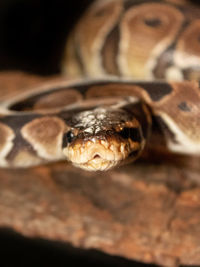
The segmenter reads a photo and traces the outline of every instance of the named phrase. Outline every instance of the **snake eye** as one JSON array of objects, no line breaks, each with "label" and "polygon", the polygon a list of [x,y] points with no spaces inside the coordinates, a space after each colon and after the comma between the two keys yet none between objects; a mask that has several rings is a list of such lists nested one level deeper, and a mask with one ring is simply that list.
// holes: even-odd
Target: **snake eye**
[{"label": "snake eye", "polygon": [[67,147],[68,144],[71,143],[73,138],[74,138],[74,134],[70,131],[66,133],[65,133],[63,137],[63,141],[62,146],[63,148]]},{"label": "snake eye", "polygon": [[70,143],[71,143],[74,136],[74,134],[70,131],[66,133],[67,142]]}]

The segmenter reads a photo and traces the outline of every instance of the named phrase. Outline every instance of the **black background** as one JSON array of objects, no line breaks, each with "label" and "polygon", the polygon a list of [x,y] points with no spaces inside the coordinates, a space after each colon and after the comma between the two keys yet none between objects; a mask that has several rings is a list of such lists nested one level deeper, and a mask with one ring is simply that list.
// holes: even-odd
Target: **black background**
[{"label": "black background", "polygon": [[54,1],[34,0],[0,0],[0,70],[12,70],[19,69],[44,75],[53,74],[59,72],[59,64],[62,54],[63,48],[68,32],[73,26],[76,20],[85,9],[92,0],[58,0]]}]

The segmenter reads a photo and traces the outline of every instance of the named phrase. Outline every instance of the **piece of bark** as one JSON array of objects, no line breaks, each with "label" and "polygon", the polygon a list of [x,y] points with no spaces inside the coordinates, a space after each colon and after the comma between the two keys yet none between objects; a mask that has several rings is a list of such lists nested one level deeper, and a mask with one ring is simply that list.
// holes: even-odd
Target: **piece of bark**
[{"label": "piece of bark", "polygon": [[200,187],[197,182],[199,178],[198,173],[168,165],[150,165],[142,162],[103,173],[90,173],[76,169],[66,163],[53,164],[46,166],[23,170],[0,170],[0,226],[9,227],[29,237],[38,237],[69,242],[75,246],[83,248],[95,248],[105,252],[145,262],[161,264],[163,266],[175,266],[181,264],[200,264]]},{"label": "piece of bark", "polygon": [[95,248],[110,254],[122,256],[127,258],[149,263],[156,263],[164,266],[193,265],[200,265],[200,190],[199,159],[181,157],[166,157],[158,161],[149,163],[148,157],[143,161],[106,172],[91,173],[77,169],[65,162],[27,169],[14,170],[0,169],[0,226],[10,228],[28,237],[39,237],[52,240],[60,240],[81,248]]}]

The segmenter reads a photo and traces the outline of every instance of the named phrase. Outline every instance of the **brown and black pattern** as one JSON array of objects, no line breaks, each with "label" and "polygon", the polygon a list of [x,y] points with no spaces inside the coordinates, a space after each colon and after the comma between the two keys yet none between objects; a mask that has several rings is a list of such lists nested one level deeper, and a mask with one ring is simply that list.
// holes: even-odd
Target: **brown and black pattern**
[{"label": "brown and black pattern", "polygon": [[[121,158],[116,155],[117,161],[108,164],[105,161],[99,170],[105,170],[110,168],[138,158],[154,129],[151,121],[156,119],[166,139],[167,149],[176,152],[196,154],[200,155],[200,110],[199,106],[200,100],[200,91],[198,82],[175,82],[171,83],[163,82],[136,82],[128,80],[113,79],[107,80],[93,80],[74,82],[68,82],[48,87],[44,90],[39,88],[35,91],[23,95],[15,100],[4,102],[4,108],[12,113],[0,117],[0,126],[1,144],[0,165],[4,167],[25,167],[58,160],[62,160],[66,157],[71,160],[68,149],[72,147],[79,158],[78,163],[73,161],[76,166],[91,170],[98,170],[97,164],[90,166],[82,161],[81,154],[89,149],[96,161],[106,152],[101,151],[100,156],[96,150],[90,147],[91,143],[100,149],[114,145],[117,150],[127,151]],[[47,98],[47,103],[52,103],[55,96],[55,103],[60,104],[66,98],[68,93],[71,100],[65,106],[49,105],[47,109],[43,104]]]},{"label": "brown and black pattern", "polygon": [[191,80],[199,78],[200,63],[198,58],[200,57],[200,44],[199,40],[200,28],[200,10],[198,6],[192,5],[189,1],[165,0],[100,0],[95,2],[82,18],[73,31],[72,37],[69,41],[63,62],[63,68],[65,72],[71,75],[78,76],[82,74],[92,77],[109,75],[113,75],[131,77],[137,79],[161,79],[180,80],[187,79]]},{"label": "brown and black pattern", "polygon": [[[165,149],[176,153],[200,155],[200,90],[199,86],[200,68],[200,7],[191,4],[186,0],[96,0],[77,24],[72,32],[68,41],[62,65],[63,73],[72,76],[85,76],[82,80],[61,82],[36,88],[36,90],[19,96],[1,104],[0,125],[0,167],[26,167],[49,162],[66,159],[72,162],[75,166],[88,170],[106,170],[137,159],[142,153],[146,145],[154,134],[164,140]],[[151,146],[155,148],[159,145],[155,141]]]}]

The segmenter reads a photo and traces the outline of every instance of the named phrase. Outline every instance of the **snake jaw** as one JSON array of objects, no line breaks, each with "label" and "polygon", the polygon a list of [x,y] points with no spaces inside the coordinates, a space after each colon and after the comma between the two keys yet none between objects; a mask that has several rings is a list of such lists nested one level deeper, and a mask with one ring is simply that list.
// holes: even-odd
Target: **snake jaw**
[{"label": "snake jaw", "polygon": [[136,151],[141,150],[141,145],[129,139],[125,142],[120,142],[116,140],[109,141],[94,139],[92,141],[89,140],[83,144],[78,143],[72,146],[70,145],[63,149],[63,152],[68,159],[74,166],[90,171],[104,171],[112,168],[118,165],[128,157],[130,153],[134,150]]},{"label": "snake jaw", "polygon": [[144,146],[144,138],[142,129],[136,117],[132,113],[122,109],[116,109],[108,107],[109,108],[96,108],[92,110],[80,112],[73,117],[72,118],[72,125],[71,130],[65,133],[63,137],[63,142],[62,146],[64,154],[70,162],[77,167],[91,171],[104,171],[123,164],[127,161],[134,160],[138,157]]}]

